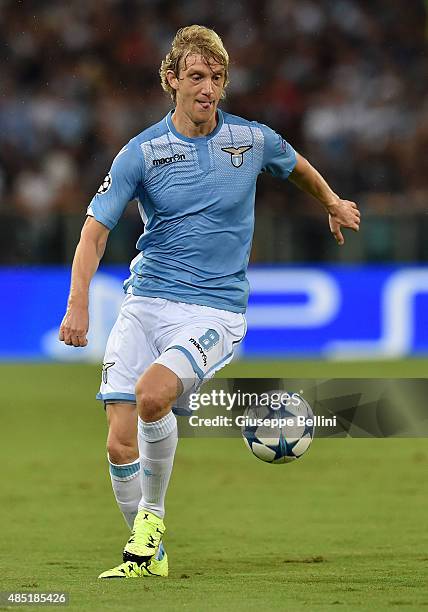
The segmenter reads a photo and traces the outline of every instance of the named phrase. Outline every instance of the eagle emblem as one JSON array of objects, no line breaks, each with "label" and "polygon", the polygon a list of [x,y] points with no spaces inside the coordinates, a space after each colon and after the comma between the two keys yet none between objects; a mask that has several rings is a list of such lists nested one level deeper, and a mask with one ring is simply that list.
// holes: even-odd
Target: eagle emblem
[{"label": "eagle emblem", "polygon": [[223,151],[231,155],[231,162],[234,167],[239,168],[243,163],[243,154],[252,148],[252,144],[248,146],[242,146],[237,148],[235,147],[228,147],[222,148],[222,152]]},{"label": "eagle emblem", "polygon": [[102,379],[104,384],[107,384],[108,380],[108,369],[116,364],[114,363],[116,362],[107,362],[102,364]]}]

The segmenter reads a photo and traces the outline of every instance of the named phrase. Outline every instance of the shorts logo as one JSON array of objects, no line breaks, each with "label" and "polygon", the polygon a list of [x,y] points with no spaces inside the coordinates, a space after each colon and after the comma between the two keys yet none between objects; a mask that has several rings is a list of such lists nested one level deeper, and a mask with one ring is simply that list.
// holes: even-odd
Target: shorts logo
[{"label": "shorts logo", "polygon": [[176,162],[183,161],[185,160],[185,154],[178,154],[178,153],[170,157],[167,157],[153,160],[153,165],[155,166],[159,166]]},{"label": "shorts logo", "polygon": [[197,349],[201,355],[203,360],[203,365],[206,366],[207,364],[207,356],[202,347],[194,338],[190,338],[189,340]]},{"label": "shorts logo", "polygon": [[208,351],[219,342],[220,338],[218,332],[213,329],[209,329],[197,340],[191,337],[189,340],[197,349],[201,355],[203,360],[203,365],[206,366],[207,364],[207,356],[205,351]]},{"label": "shorts logo", "polygon": [[108,173],[101,184],[97,192],[97,194],[103,195],[104,194],[110,189],[112,182],[112,180],[111,173]]},{"label": "shorts logo", "polygon": [[107,362],[102,364],[102,379],[104,384],[107,384],[108,378],[108,369],[114,365],[115,365],[115,362]]},{"label": "shorts logo", "polygon": [[238,148],[232,147],[228,147],[222,148],[222,152],[223,151],[231,155],[231,162],[234,167],[239,168],[243,163],[243,154],[252,148],[252,144],[248,146],[242,146]]}]

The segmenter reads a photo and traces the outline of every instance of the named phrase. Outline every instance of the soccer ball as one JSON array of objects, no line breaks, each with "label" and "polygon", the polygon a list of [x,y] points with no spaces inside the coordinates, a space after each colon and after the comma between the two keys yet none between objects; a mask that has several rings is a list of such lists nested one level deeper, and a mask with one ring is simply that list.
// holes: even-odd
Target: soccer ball
[{"label": "soccer ball", "polygon": [[314,416],[310,405],[297,393],[290,394],[284,391],[273,391],[261,394],[256,405],[249,406],[245,411],[242,422],[242,433],[244,441],[249,450],[258,458],[269,463],[288,463],[302,456],[310,446],[314,435]]}]

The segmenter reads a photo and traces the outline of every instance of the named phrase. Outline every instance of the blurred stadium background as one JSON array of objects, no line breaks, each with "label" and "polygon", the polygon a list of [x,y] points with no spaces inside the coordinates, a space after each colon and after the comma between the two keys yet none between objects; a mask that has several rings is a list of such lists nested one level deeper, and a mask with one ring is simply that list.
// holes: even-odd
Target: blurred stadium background
[{"label": "blurred stadium background", "polygon": [[0,239],[1,315],[9,323],[0,340],[0,359],[99,359],[121,297],[120,286],[142,227],[135,203],[130,204],[123,219],[111,235],[102,271],[94,285],[92,304],[92,345],[85,351],[71,351],[53,341],[65,305],[71,261],[87,205],[121,146],[131,137],[166,114],[171,103],[160,88],[157,70],[177,28],[195,21],[215,28],[222,35],[232,61],[230,85],[224,109],[270,124],[321,170],[338,193],[359,203],[364,217],[360,235],[347,234],[345,247],[337,248],[328,231],[325,217],[319,206],[293,187],[265,175],[259,178],[251,278],[253,291],[249,312],[249,331],[241,357],[404,357],[428,353],[428,235],[426,151],[428,146],[427,7],[425,2],[400,3],[381,0],[215,2],[190,0],[180,4],[165,0],[101,0],[97,2],[44,0],[2,1],[0,5],[1,73],[0,122]]},{"label": "blurred stadium background", "polygon": [[[106,338],[122,299],[121,285],[143,226],[133,203],[110,237],[104,263],[92,286],[90,343],[86,349],[65,348],[56,340],[68,293],[70,264],[88,204],[118,150],[130,138],[167,113],[171,102],[161,91],[157,71],[177,28],[194,22],[218,30],[232,58],[231,81],[224,109],[274,127],[318,168],[338,193],[359,203],[364,217],[359,235],[346,234],[345,247],[337,248],[320,207],[292,186],[266,176],[259,177],[254,245],[250,273],[253,291],[248,312],[249,330],[238,361],[225,370],[225,376],[317,378],[426,376],[428,349],[428,121],[427,2],[379,0],[96,0],[0,0],[0,306],[0,376],[3,383],[0,461],[6,469],[0,492],[2,551],[0,555],[0,589],[69,590],[75,607],[82,610],[130,610],[145,604],[164,610],[210,610],[311,609],[329,609],[343,603],[347,609],[410,610],[426,603],[426,471],[428,459],[425,440],[318,440],[297,467],[274,468],[254,459],[239,440],[181,440],[168,500],[169,515],[167,544],[172,564],[171,580],[140,585],[96,584],[93,577],[115,562],[127,533],[112,498],[104,451],[105,425],[101,407],[94,401]],[[191,503],[198,537],[188,519],[186,503]],[[254,556],[254,542],[263,542],[261,553]]]}]

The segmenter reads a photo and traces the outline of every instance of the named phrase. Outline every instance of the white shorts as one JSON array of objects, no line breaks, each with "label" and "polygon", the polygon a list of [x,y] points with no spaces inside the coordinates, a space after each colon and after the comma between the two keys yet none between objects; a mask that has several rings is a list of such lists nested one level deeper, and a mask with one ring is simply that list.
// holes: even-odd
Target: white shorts
[{"label": "white shorts", "polygon": [[218,370],[231,361],[235,349],[244,337],[246,330],[246,323],[244,315],[210,307],[171,301],[161,298],[144,297],[128,294],[124,300],[117,320],[111,331],[107,344],[104,359],[101,386],[96,398],[108,402],[135,402],[135,386],[138,379],[151,364],[156,363],[164,365],[175,373],[182,381],[184,391],[174,408],[175,414],[191,414],[187,399],[190,393],[195,392],[204,381],[212,377]]}]

